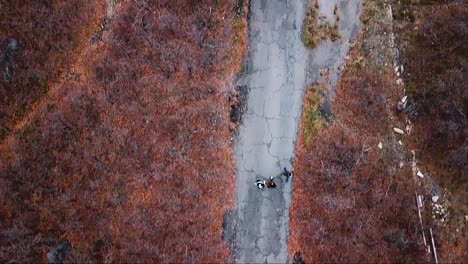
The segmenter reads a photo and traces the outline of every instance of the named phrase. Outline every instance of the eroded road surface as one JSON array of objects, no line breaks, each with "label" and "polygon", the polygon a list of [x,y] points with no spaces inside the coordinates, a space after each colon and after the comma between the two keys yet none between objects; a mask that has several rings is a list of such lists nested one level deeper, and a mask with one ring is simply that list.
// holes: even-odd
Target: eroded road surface
[{"label": "eroded road surface", "polygon": [[[344,63],[344,59],[349,49],[348,39],[356,34],[360,5],[359,1],[336,0],[339,17],[341,40],[335,42],[325,41],[312,51],[306,49],[299,38],[308,0],[251,0],[249,29],[249,51],[247,60],[246,71],[239,81],[238,85],[246,85],[249,90],[246,110],[234,144],[234,153],[236,173],[236,198],[235,211],[226,229],[233,234],[230,243],[233,260],[238,263],[285,263],[288,257],[287,249],[289,209],[293,179],[286,183],[284,178],[276,178],[277,189],[257,189],[255,182],[256,177],[265,178],[278,175],[284,167],[291,168],[303,99],[307,83],[319,80],[319,69],[330,68],[330,83],[335,87],[339,74],[338,66]],[[334,8],[334,5],[323,5],[324,13],[328,12],[325,8]]]}]

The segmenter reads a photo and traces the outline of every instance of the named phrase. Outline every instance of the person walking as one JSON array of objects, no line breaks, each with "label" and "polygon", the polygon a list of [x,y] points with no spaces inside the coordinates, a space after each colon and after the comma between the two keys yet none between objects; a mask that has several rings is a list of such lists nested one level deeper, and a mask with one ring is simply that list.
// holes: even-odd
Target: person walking
[{"label": "person walking", "polygon": [[269,180],[266,182],[266,186],[269,188],[276,188],[276,185],[274,181],[272,175]]},{"label": "person walking", "polygon": [[286,177],[286,182],[288,182],[289,178],[292,177],[293,173],[293,169],[290,171],[287,170],[285,166],[284,169],[282,173],[282,175]]}]

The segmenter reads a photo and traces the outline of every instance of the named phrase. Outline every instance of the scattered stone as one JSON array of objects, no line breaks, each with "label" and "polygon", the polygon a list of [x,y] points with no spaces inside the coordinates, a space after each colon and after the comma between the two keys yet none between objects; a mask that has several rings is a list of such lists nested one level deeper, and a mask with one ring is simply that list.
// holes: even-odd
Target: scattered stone
[{"label": "scattered stone", "polygon": [[422,172],[420,171],[418,171],[417,174],[417,176],[421,177],[419,178],[424,178],[424,176]]},{"label": "scattered stone", "polygon": [[409,98],[405,95],[398,103],[398,110],[401,111],[405,109],[407,105],[407,98]]},{"label": "scattered stone", "polygon": [[418,208],[422,208],[423,204],[422,200],[422,196],[420,195],[418,195],[417,203],[418,207]]},{"label": "scattered stone", "polygon": [[402,135],[404,134],[404,131],[399,128],[394,127],[393,129],[394,131],[395,132]]},{"label": "scattered stone", "polygon": [[402,111],[406,108],[407,104],[406,100],[405,102],[399,101],[397,105],[397,109],[400,111]]},{"label": "scattered stone", "polygon": [[407,124],[405,130],[406,128],[406,132],[409,136],[411,134],[412,128],[411,124]]},{"label": "scattered stone", "polygon": [[400,77],[398,80],[397,78],[396,84],[398,85],[402,85],[403,83],[403,81]]},{"label": "scattered stone", "polygon": [[17,40],[13,38],[10,38],[6,40],[6,49],[7,53],[12,54],[16,53],[19,50],[20,46],[18,40]]},{"label": "scattered stone", "polygon": [[401,65],[400,66],[400,73],[403,73],[404,72],[404,68],[403,64]]},{"label": "scattered stone", "polygon": [[62,263],[66,253],[71,249],[71,246],[69,242],[67,241],[63,241],[55,247],[50,250],[47,254],[47,256],[49,263]]},{"label": "scattered stone", "polygon": [[465,215],[465,221],[468,221],[468,215]]},{"label": "scattered stone", "polygon": [[432,196],[432,200],[435,204],[439,199],[439,196]]},{"label": "scattered stone", "polygon": [[398,73],[399,67],[400,66],[396,66],[395,69],[395,73]]},{"label": "scattered stone", "polygon": [[383,149],[383,144],[380,142],[379,141],[378,147],[379,149]]},{"label": "scattered stone", "polygon": [[400,162],[399,164],[399,168],[402,168],[404,166],[404,162]]},{"label": "scattered stone", "polygon": [[398,142],[399,145],[403,145],[402,141],[400,139]]}]

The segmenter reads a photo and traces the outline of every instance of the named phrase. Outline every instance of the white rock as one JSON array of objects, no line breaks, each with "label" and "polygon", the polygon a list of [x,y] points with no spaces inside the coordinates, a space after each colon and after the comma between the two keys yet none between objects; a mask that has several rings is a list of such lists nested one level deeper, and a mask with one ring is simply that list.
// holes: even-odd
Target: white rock
[{"label": "white rock", "polygon": [[404,166],[404,162],[400,162],[399,164],[399,168],[402,168]]},{"label": "white rock", "polygon": [[423,206],[422,197],[423,196],[419,195],[418,196],[417,202],[418,208],[421,208]]},{"label": "white rock", "polygon": [[399,134],[402,134],[403,136],[404,132],[402,129],[394,127],[393,129],[394,131],[395,132]]},{"label": "white rock", "polygon": [[403,64],[401,65],[400,66],[400,72],[403,73],[404,72],[404,68]]},{"label": "white rock", "polygon": [[406,125],[406,132],[409,136],[411,134],[412,128],[411,124],[407,124],[409,125]]},{"label": "white rock", "polygon": [[399,145],[403,145],[402,141],[400,139],[398,142]]},{"label": "white rock", "polygon": [[380,142],[379,141],[378,148],[381,149],[383,148],[383,144]]},{"label": "white rock", "polygon": [[465,221],[468,221],[468,215],[465,215]]},{"label": "white rock", "polygon": [[399,111],[401,111],[405,109],[407,104],[405,103],[407,102],[404,102],[400,101],[399,103],[398,101],[397,107]]},{"label": "white rock", "polygon": [[408,96],[404,96],[401,100],[402,103],[405,103],[407,100]]},{"label": "white rock", "polygon": [[400,78],[396,80],[396,84],[398,85],[402,85],[403,84],[403,80]]},{"label": "white rock", "polygon": [[435,204],[439,199],[439,196],[432,196],[432,200]]},{"label": "white rock", "polygon": [[424,178],[424,176],[422,172],[420,171],[418,171],[417,174],[417,176],[421,177],[419,178]]},{"label": "white rock", "polygon": [[399,66],[396,66],[395,69],[395,73],[397,73],[399,69]]}]

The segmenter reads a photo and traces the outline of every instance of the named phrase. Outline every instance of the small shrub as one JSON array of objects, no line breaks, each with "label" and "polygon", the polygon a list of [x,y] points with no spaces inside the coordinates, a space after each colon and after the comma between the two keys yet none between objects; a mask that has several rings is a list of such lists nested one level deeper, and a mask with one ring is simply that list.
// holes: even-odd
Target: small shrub
[{"label": "small shrub", "polygon": [[307,142],[317,133],[317,131],[321,128],[322,124],[322,118],[320,114],[319,107],[320,109],[321,100],[319,94],[319,86],[316,84],[314,84],[309,86],[305,99],[304,112],[304,137]]}]

